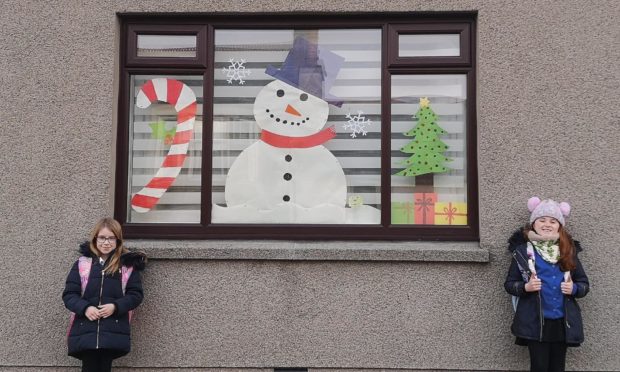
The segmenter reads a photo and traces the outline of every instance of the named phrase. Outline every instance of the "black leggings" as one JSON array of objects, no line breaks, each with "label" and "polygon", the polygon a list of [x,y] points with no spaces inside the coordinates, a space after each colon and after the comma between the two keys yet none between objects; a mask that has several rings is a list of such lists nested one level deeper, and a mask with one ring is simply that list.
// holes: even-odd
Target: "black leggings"
[{"label": "black leggings", "polygon": [[82,354],[82,372],[110,372],[111,370],[113,358],[112,354],[108,350],[102,349],[98,350],[91,350],[87,351]]},{"label": "black leggings", "polygon": [[528,344],[530,359],[530,372],[565,372],[565,360],[567,348],[567,344],[563,342],[544,342],[530,341]]}]

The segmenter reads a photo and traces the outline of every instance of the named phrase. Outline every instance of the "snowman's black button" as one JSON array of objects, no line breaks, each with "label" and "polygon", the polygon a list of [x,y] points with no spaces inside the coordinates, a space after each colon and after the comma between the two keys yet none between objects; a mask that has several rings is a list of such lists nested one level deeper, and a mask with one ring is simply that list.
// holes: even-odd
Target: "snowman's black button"
[{"label": "snowman's black button", "polygon": [[284,179],[288,181],[292,179],[292,175],[289,173],[285,173],[283,177],[284,177]]},{"label": "snowman's black button", "polygon": [[292,160],[292,156],[290,155],[286,155],[285,158],[286,161],[289,162]]},{"label": "snowman's black button", "polygon": [[286,202],[290,201],[290,197],[288,195],[284,195],[283,198],[284,201]]}]

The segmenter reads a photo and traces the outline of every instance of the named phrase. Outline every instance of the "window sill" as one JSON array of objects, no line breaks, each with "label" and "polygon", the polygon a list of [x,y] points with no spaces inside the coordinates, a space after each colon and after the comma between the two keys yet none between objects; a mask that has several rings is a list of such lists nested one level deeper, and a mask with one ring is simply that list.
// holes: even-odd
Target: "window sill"
[{"label": "window sill", "polygon": [[489,251],[480,247],[479,242],[377,242],[325,241],[313,242],[285,241],[256,241],[252,240],[240,241],[209,241],[147,240],[130,240],[125,242],[127,247],[145,252],[150,259],[182,259],[227,260],[317,260],[340,261],[400,261],[453,262],[489,262]]}]

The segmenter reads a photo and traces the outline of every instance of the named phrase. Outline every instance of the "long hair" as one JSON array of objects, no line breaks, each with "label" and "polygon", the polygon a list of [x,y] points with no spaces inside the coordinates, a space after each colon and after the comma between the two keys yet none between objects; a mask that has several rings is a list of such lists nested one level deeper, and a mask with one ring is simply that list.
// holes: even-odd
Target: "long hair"
[{"label": "long hair", "polygon": [[559,229],[560,239],[559,237],[560,256],[559,261],[560,267],[562,271],[570,271],[576,269],[575,257],[576,251],[575,245],[572,237],[565,228],[561,225]]},{"label": "long hair", "polygon": [[[558,232],[559,234],[559,243],[560,257],[558,260],[558,262],[562,271],[570,271],[576,269],[575,257],[576,251],[575,245],[572,237],[563,225],[560,225]],[[532,224],[528,224],[524,230],[524,234],[527,240],[527,235],[529,231],[535,231]]]},{"label": "long hair", "polygon": [[101,253],[97,248],[97,237],[100,231],[104,228],[108,228],[113,233],[116,238],[116,248],[111,254],[108,263],[104,269],[104,272],[111,275],[118,272],[121,266],[120,257],[128,251],[123,245],[122,229],[120,223],[112,218],[106,217],[98,221],[95,225],[91,233],[90,246],[89,245],[90,250],[95,256],[100,257]]}]

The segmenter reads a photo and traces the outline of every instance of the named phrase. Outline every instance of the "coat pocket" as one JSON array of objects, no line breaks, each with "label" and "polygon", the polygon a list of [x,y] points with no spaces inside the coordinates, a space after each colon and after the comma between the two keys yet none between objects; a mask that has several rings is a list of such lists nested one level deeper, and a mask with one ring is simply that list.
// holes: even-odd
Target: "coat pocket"
[{"label": "coat pocket", "polygon": [[106,319],[104,323],[105,324],[104,329],[108,332],[117,334],[130,335],[130,327],[127,315],[119,317],[111,317]]},{"label": "coat pocket", "polygon": [[79,336],[90,333],[96,333],[97,325],[97,321],[91,321],[87,318],[82,316],[76,316],[70,331],[69,337],[75,336]]},{"label": "coat pocket", "polygon": [[572,344],[578,344],[584,341],[584,337],[583,326],[581,312],[578,303],[572,298],[567,299],[566,308],[565,321],[566,319],[566,339],[567,343]]},{"label": "coat pocket", "polygon": [[519,298],[513,321],[511,328],[513,335],[521,338],[537,340],[540,336],[540,320],[537,302],[535,297],[531,294],[527,294]]}]

